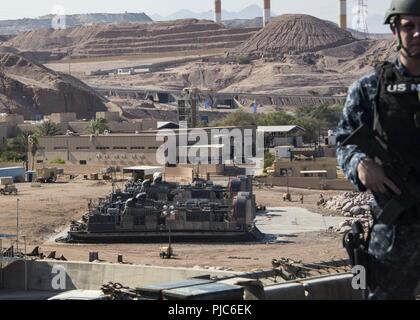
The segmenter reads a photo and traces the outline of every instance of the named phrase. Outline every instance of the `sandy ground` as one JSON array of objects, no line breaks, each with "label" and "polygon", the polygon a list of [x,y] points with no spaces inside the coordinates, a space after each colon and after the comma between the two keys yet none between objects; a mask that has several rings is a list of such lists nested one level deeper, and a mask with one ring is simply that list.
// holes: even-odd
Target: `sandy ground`
[{"label": "sandy ground", "polygon": [[112,190],[111,183],[107,183],[96,181],[91,181],[77,180],[69,183],[43,184],[39,187],[31,187],[30,183],[16,184],[19,191],[18,196],[0,196],[0,233],[7,234],[16,234],[17,199],[19,199],[19,236],[27,236],[27,243],[34,244],[38,244],[47,239],[49,235],[59,231],[72,220],[77,219],[87,210],[88,200],[103,196]]},{"label": "sandy ground", "polygon": [[[233,270],[251,270],[259,268],[270,268],[272,259],[278,259],[283,257],[310,262],[342,258],[347,257],[341,246],[341,235],[323,231],[289,235],[286,240],[275,243],[204,244],[174,244],[174,250],[177,255],[175,259],[163,260],[159,258],[159,247],[163,244],[117,244],[95,245],[76,245],[58,244],[46,241],[51,236],[65,229],[72,219],[78,219],[86,210],[88,200],[103,196],[110,192],[112,187],[110,183],[77,179],[69,183],[51,184],[45,184],[37,188],[27,184],[17,184],[20,194],[16,196],[0,196],[0,233],[7,233],[14,234],[16,230],[16,203],[19,198],[19,214],[20,236],[27,235],[27,252],[31,251],[36,245],[40,245],[41,251],[47,254],[51,251],[57,251],[57,256],[63,255],[69,260],[88,261],[89,251],[98,251],[101,259],[111,262],[117,262],[117,254],[122,254],[127,263],[187,267],[202,266],[229,268]],[[312,211],[317,210],[316,203],[320,192],[313,190],[290,189],[294,202],[283,202],[281,197],[285,188],[276,188],[255,189],[258,204],[276,207],[303,207]],[[325,197],[332,196],[341,192],[335,191],[328,192],[322,191]],[[304,194],[304,205],[300,204],[297,197],[300,193]],[[9,246],[9,240],[4,240],[3,247]],[[23,241],[19,246],[23,249]]]},{"label": "sandy ground", "polygon": [[100,69],[105,70],[116,68],[126,68],[138,65],[149,64],[173,61],[191,58],[200,58],[224,53],[224,49],[212,49],[214,50],[193,51],[189,54],[181,53],[144,54],[140,55],[113,56],[111,57],[83,59],[69,59],[61,61],[46,63],[45,66],[55,71],[67,73],[74,75],[84,77],[85,72],[95,71]]}]

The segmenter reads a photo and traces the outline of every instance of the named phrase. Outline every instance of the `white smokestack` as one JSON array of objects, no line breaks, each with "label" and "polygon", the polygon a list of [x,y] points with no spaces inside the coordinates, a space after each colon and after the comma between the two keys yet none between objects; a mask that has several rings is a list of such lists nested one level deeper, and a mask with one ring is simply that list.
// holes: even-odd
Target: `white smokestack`
[{"label": "white smokestack", "polygon": [[263,0],[264,2],[263,22],[263,25],[266,26],[269,22],[271,19],[271,1],[269,0]]},{"label": "white smokestack", "polygon": [[215,22],[217,23],[221,23],[222,21],[222,11],[221,0],[215,0]]},{"label": "white smokestack", "polygon": [[339,0],[339,24],[340,28],[345,29],[347,29],[347,0]]}]

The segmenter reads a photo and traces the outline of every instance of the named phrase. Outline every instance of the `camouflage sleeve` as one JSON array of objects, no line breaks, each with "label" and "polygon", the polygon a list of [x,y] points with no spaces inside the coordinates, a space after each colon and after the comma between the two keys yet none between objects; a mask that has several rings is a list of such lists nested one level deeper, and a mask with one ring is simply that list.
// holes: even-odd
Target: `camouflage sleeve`
[{"label": "camouflage sleeve", "polygon": [[372,103],[375,95],[377,79],[376,74],[372,74],[359,80],[350,87],[347,99],[343,111],[342,117],[338,125],[337,132],[337,154],[338,162],[344,173],[351,183],[355,186],[358,191],[363,192],[368,191],[358,178],[357,167],[359,163],[366,155],[355,146],[341,146],[341,142],[345,140],[349,135],[363,123],[367,123],[371,124],[373,121],[373,110]]}]

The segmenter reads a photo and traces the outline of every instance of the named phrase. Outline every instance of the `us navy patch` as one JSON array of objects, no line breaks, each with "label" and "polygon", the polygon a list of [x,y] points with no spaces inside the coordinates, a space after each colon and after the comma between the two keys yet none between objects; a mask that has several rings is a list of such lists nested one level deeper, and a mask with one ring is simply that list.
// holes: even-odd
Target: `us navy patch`
[{"label": "us navy patch", "polygon": [[386,86],[386,89],[388,93],[396,93],[400,94],[411,93],[420,93],[420,84],[412,83],[400,83],[398,84],[391,84]]}]

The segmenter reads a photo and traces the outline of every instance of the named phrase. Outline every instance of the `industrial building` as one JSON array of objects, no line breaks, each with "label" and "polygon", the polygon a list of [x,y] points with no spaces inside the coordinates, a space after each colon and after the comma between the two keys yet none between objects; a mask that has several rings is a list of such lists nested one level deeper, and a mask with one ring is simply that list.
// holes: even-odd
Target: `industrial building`
[{"label": "industrial building", "polygon": [[[124,134],[92,135],[68,135],[39,138],[39,144],[34,163],[46,164],[56,159],[63,159],[67,164],[80,165],[126,166],[148,165],[153,166],[163,164],[155,158],[158,150],[165,141],[158,141],[158,136],[175,135],[178,147],[179,143],[180,132],[185,135],[191,133],[193,129],[176,129],[174,130],[157,130],[141,131],[136,133]],[[243,127],[200,128],[207,134],[207,142],[200,141],[200,147],[197,147],[196,141],[191,141],[183,148],[177,148],[176,163],[187,164],[181,154],[198,155],[198,148],[202,152],[206,149],[209,159],[209,163],[220,163],[227,144],[230,144],[230,163],[246,163],[245,155],[255,156],[256,148],[256,126],[247,126]],[[301,134],[305,129],[295,126],[275,126],[265,127],[266,137],[265,146],[288,145],[299,145],[301,141]],[[242,159],[235,158],[235,148],[242,151]],[[232,136],[241,136],[241,142]],[[242,137],[248,136],[246,143]],[[239,148],[238,142],[242,144]]]},{"label": "industrial building", "polygon": [[303,146],[303,136],[305,129],[299,126],[295,125],[288,126],[258,126],[259,130],[265,131],[265,148],[273,148],[277,146],[288,146],[299,147]]},{"label": "industrial building", "polygon": [[[176,135],[176,139],[179,140],[180,132],[190,133],[192,129],[179,129],[175,130],[156,130],[144,131],[133,134],[86,135],[65,135],[39,138],[37,152],[35,156],[35,163],[40,164],[46,164],[56,159],[63,159],[67,164],[80,165],[126,166],[147,165],[162,165],[156,158],[157,151],[164,142],[157,139],[158,135]],[[218,140],[223,140],[224,134],[230,134],[230,130],[234,130],[243,137],[247,128],[252,135],[251,143],[246,144],[242,140],[242,150],[252,147],[255,154],[255,126],[250,126],[241,128],[235,127],[209,128],[202,128],[203,132],[207,133],[208,143],[200,144],[200,148],[206,148],[211,161],[219,160],[222,156],[224,144],[220,143],[211,144],[212,136],[216,130],[221,133]],[[195,142],[189,142],[186,152],[196,149]],[[229,141],[231,144],[231,154],[233,157],[234,151],[233,140],[230,136]],[[176,161],[183,164],[182,157],[178,155]]]}]

